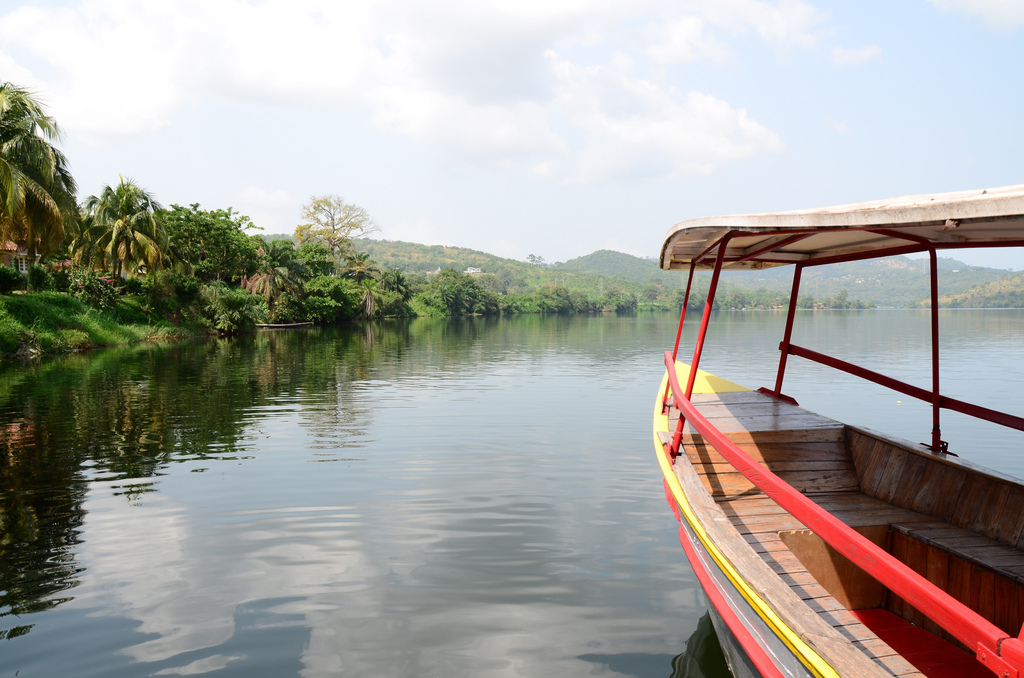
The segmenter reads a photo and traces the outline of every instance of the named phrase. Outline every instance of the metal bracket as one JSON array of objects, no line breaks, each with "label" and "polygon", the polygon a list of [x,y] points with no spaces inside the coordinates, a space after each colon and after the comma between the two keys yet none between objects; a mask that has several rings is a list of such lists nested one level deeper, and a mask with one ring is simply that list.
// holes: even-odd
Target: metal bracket
[{"label": "metal bracket", "polygon": [[790,396],[780,393],[777,397],[774,390],[767,387],[761,387],[756,390],[756,392],[764,394],[781,401],[797,406],[799,405],[797,401]]},{"label": "metal bracket", "polygon": [[979,643],[976,649],[976,658],[983,664],[1001,678],[1019,678],[1019,673],[1018,669],[1006,662],[1006,660]]}]

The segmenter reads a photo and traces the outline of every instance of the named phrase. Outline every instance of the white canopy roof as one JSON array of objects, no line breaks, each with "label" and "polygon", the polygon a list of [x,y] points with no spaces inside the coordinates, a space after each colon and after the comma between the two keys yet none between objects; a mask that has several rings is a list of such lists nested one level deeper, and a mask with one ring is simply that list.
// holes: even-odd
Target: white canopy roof
[{"label": "white canopy roof", "polygon": [[919,250],[930,244],[940,248],[977,245],[1024,244],[1024,184],[1012,186],[941,194],[913,196],[815,209],[773,213],[700,218],[681,222],[667,232],[662,248],[660,262],[663,269],[688,269],[692,260],[705,254],[697,269],[713,269],[717,249],[710,249],[729,233],[733,234],[727,245],[724,269],[756,269],[794,263],[873,253],[885,257],[894,248],[907,247]]}]

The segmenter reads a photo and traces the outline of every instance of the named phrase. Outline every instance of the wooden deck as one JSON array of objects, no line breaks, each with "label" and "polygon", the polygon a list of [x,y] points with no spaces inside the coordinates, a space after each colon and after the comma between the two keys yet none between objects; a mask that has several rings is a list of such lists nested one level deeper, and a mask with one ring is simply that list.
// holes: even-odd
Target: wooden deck
[{"label": "wooden deck", "polygon": [[[995,476],[983,481],[972,480],[968,469],[951,469],[971,496],[960,498],[940,469],[930,468],[930,457],[912,458],[917,451],[899,448],[902,466],[897,469],[883,445],[857,438],[851,446],[851,431],[841,423],[754,392],[695,395],[693,400],[702,414],[747,453],[828,511],[1016,637],[1024,616],[1024,551],[1015,547],[1023,537],[1019,527],[989,527],[989,537],[971,529],[982,519],[960,504],[974,502],[992,489],[984,483],[994,481],[1003,505],[1024,499],[1024,486]],[[768,567],[820,619],[891,676],[925,676],[866,626],[850,610],[885,609],[946,639],[948,635],[828,546],[759,490],[687,426],[683,439],[684,462],[676,461],[677,475],[693,473],[733,528]],[[918,485],[929,475],[933,491],[943,490],[947,494],[936,498],[901,480],[908,471]],[[991,538],[1005,532],[1013,545]],[[670,411],[670,430],[674,429],[677,413]],[[1021,526],[1022,515],[1007,516]],[[960,525],[949,520],[961,514]],[[940,507],[941,517],[929,509]]]}]

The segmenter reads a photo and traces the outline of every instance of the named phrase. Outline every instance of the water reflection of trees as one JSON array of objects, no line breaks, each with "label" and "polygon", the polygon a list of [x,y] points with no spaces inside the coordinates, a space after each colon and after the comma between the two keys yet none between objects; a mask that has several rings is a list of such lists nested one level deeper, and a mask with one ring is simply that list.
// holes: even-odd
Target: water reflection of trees
[{"label": "water reflection of trees", "polygon": [[28,366],[9,365],[0,370],[0,618],[0,637],[12,638],[28,632],[32,625],[23,622],[22,615],[55,607],[68,598],[67,591],[75,586],[80,568],[73,557],[85,514],[83,504],[89,482],[103,481],[130,502],[155,489],[153,478],[165,472],[169,464],[199,460],[238,459],[251,452],[256,408],[305,394],[317,394],[317,399],[337,403],[334,425],[344,424],[349,433],[368,430],[372,409],[358,405],[351,383],[366,377],[373,362],[395,347],[393,340],[369,341],[361,328],[316,332],[267,333],[230,340],[214,340],[169,346],[145,345],[65,357]]},{"label": "water reflection of trees", "polygon": [[155,479],[176,463],[240,459],[252,453],[266,409],[292,409],[311,440],[299,450],[311,461],[331,461],[354,447],[364,446],[372,427],[377,391],[431,373],[470,374],[507,359],[511,353],[529,356],[570,347],[595,359],[622,346],[638,325],[603,322],[599,318],[526,316],[514,318],[443,318],[408,320],[297,332],[269,332],[235,338],[166,345],[148,344],[64,357],[28,366],[8,365],[0,369],[0,618],[0,636],[17,637],[32,626],[18,616],[55,607],[68,598],[80,571],[74,556],[85,514],[83,504],[89,483],[99,481],[130,503],[157,489]]}]

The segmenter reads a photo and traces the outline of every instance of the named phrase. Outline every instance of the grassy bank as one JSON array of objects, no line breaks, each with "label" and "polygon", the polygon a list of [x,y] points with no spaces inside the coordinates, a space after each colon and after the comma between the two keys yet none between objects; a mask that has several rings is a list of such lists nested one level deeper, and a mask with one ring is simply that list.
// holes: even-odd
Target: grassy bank
[{"label": "grassy bank", "polygon": [[0,295],[0,353],[7,355],[18,353],[62,353],[97,347],[151,340],[195,336],[204,333],[200,328],[178,327],[164,321],[151,322],[138,297],[121,297],[113,308],[103,311],[92,308],[67,294],[59,292],[41,292],[27,295]]}]

